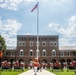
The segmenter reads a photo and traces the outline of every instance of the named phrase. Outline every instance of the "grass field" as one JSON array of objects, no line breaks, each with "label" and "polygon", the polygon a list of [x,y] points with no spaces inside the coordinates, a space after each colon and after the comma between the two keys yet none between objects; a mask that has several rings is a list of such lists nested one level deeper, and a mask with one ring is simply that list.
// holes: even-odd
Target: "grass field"
[{"label": "grass field", "polygon": [[[69,70],[69,71],[68,73],[65,69],[63,72],[60,70],[54,70],[53,73],[57,75],[76,75],[73,70]],[[20,70],[18,71],[1,71],[1,74],[0,75],[17,75],[23,72],[24,71]],[[51,72],[53,72],[49,69],[46,69]],[[26,72],[28,69],[25,69]]]},{"label": "grass field", "polygon": [[[65,69],[63,72],[60,70],[54,70],[53,73],[57,75],[76,75],[73,70],[69,70],[69,71],[68,73]],[[48,71],[52,72],[49,68]]]},{"label": "grass field", "polygon": [[[0,75],[17,75],[23,72],[24,71],[20,70],[18,71],[1,71],[1,74]],[[28,69],[25,69],[26,72]]]}]

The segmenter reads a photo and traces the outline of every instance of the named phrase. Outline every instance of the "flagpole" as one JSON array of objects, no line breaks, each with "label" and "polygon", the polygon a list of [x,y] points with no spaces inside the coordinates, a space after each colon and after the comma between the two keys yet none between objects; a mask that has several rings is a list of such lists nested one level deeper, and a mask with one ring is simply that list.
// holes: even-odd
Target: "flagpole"
[{"label": "flagpole", "polygon": [[33,9],[30,11],[33,12],[36,8],[37,10],[37,46],[36,55],[37,60],[39,56],[39,55],[38,51],[39,53],[39,35],[38,37],[39,33],[39,2],[37,2],[37,3]]},{"label": "flagpole", "polygon": [[39,2],[36,3],[38,4],[37,11],[37,61],[39,56],[38,54],[40,53],[38,53],[39,51]]}]

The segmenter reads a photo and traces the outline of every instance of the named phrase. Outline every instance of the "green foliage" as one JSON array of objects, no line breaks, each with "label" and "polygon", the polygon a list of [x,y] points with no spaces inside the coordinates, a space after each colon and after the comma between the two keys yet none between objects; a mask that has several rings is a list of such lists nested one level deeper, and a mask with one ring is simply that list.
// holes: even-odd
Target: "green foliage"
[{"label": "green foliage", "polygon": [[0,52],[2,50],[6,50],[6,47],[5,40],[0,34]]},{"label": "green foliage", "polygon": [[76,56],[76,50],[74,50],[73,53],[74,56]]},{"label": "green foliage", "polygon": [[[60,70],[54,70],[53,73],[57,75],[74,75],[75,74],[73,70],[68,70],[70,71],[64,70],[63,72]],[[49,68],[48,71],[52,72]]]},{"label": "green foliage", "polygon": [[[23,72],[22,70],[16,71],[10,71],[6,70],[8,71],[1,71],[1,75],[17,75]],[[28,71],[27,70],[26,68],[24,72]]]}]

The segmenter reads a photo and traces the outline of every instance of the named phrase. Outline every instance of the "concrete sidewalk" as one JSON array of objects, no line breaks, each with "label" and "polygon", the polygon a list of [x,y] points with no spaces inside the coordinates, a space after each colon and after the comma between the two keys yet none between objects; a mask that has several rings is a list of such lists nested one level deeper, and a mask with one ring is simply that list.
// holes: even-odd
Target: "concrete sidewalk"
[{"label": "concrete sidewalk", "polygon": [[[55,74],[54,74],[44,69],[43,68],[42,72],[38,71],[37,74],[38,75],[57,75]],[[32,69],[30,70],[29,70],[18,75],[34,75],[34,70]]]}]

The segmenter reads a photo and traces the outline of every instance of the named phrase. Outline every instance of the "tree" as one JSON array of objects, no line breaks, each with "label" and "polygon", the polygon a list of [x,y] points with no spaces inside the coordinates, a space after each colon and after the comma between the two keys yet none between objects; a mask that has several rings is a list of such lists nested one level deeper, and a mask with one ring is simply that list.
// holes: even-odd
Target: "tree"
[{"label": "tree", "polygon": [[76,50],[74,50],[73,53],[74,56],[76,56]]},{"label": "tree", "polygon": [[5,52],[6,51],[6,47],[5,40],[0,34],[0,51],[4,50],[3,51]]},{"label": "tree", "polygon": [[2,60],[1,59],[4,54],[4,53],[6,49],[5,39],[0,35],[0,68],[1,66],[1,62]]}]

